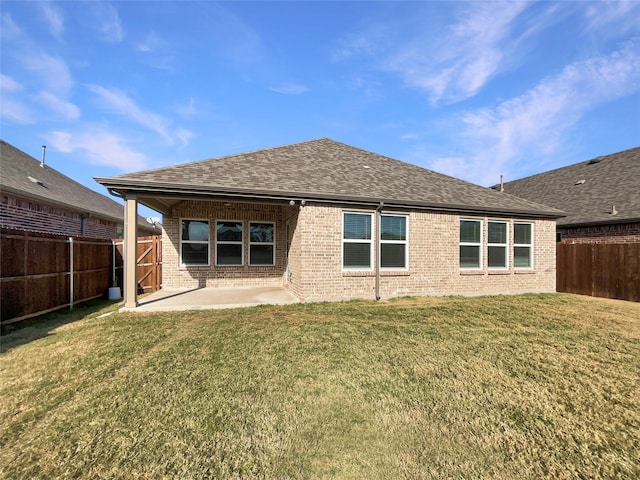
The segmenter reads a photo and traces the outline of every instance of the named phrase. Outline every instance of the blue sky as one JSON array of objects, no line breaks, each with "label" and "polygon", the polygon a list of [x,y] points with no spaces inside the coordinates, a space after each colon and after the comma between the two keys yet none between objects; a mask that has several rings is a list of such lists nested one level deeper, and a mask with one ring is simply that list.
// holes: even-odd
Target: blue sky
[{"label": "blue sky", "polygon": [[640,145],[640,2],[150,2],[1,2],[1,138],[39,159],[42,144],[47,144],[47,163],[90,188],[106,193],[91,177],[112,175],[326,137],[487,186],[498,182],[500,173],[510,180]]}]

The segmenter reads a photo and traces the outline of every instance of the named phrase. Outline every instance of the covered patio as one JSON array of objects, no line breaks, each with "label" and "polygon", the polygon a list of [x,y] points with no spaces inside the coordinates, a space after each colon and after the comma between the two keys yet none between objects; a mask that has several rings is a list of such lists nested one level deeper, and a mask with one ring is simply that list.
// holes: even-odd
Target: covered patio
[{"label": "covered patio", "polygon": [[187,310],[218,309],[248,307],[262,305],[280,305],[298,303],[299,301],[289,290],[283,287],[217,287],[174,289],[163,289],[142,297],[138,297],[138,305],[134,307],[123,306],[122,311],[145,312],[174,311]]}]

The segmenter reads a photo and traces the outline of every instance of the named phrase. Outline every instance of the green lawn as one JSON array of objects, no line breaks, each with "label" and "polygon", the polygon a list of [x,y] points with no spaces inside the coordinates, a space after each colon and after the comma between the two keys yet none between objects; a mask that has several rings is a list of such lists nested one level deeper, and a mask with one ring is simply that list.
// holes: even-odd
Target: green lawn
[{"label": "green lawn", "polygon": [[23,479],[46,478],[219,478],[388,479],[453,478],[457,479],[640,478],[640,304],[636,303],[554,294],[465,298],[402,299],[378,303],[366,301],[140,315],[119,313],[98,317],[116,307],[105,303],[3,333],[0,359],[0,478]]}]

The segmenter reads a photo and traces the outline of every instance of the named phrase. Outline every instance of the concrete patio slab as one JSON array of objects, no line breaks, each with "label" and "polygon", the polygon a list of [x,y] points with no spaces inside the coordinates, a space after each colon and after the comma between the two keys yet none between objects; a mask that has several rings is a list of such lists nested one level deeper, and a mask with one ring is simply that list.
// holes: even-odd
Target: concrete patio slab
[{"label": "concrete patio slab", "polygon": [[267,304],[278,305],[298,303],[300,301],[290,291],[283,287],[209,287],[205,288],[179,289],[162,289],[140,299],[137,308],[121,308],[120,311],[145,312],[172,311],[202,309],[217,309],[247,307]]}]

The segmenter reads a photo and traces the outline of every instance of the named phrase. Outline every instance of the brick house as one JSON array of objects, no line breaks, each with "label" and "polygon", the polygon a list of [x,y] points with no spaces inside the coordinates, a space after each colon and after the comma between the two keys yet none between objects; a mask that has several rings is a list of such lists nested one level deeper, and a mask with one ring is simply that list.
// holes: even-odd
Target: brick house
[{"label": "brick house", "polygon": [[504,191],[523,198],[538,201],[566,212],[566,216],[557,221],[557,239],[563,243],[640,243],[640,147],[635,148],[596,158],[510,182],[504,183]]},{"label": "brick house", "polygon": [[[123,236],[123,206],[107,196],[98,193],[80,184],[4,141],[0,141],[0,227],[70,236],[78,236],[107,239],[113,239]],[[140,216],[139,220],[139,231],[141,235],[160,234],[160,229],[153,226]]]},{"label": "brick house", "polygon": [[[163,214],[163,286],[168,288],[216,286],[285,285],[303,301],[338,300],[357,298],[385,298],[404,295],[482,294],[555,291],[555,228],[561,211],[327,139],[317,140],[96,180],[125,198],[125,208],[132,217],[139,202]],[[126,276],[125,307],[136,307],[135,278]],[[125,225],[125,244],[135,235],[134,225]],[[129,276],[136,270],[128,265]]]}]

